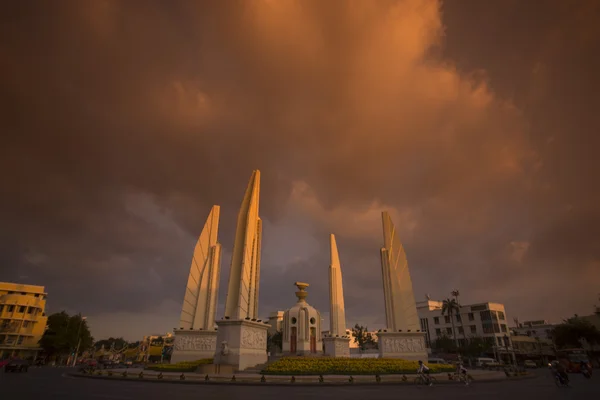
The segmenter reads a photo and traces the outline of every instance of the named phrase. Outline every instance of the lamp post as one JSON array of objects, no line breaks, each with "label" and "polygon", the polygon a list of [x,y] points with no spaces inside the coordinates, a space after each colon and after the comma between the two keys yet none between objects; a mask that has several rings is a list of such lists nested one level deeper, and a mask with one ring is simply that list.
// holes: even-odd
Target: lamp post
[{"label": "lamp post", "polygon": [[510,360],[510,356],[508,350],[508,337],[505,333],[503,336],[504,342],[506,353],[508,356]]},{"label": "lamp post", "polygon": [[81,342],[81,340],[80,333],[83,322],[86,320],[86,317],[81,317],[80,315],[80,323],[78,329],[77,338],[78,336],[78,342],[75,353],[73,362],[73,366],[75,366],[77,361],[77,358]]}]

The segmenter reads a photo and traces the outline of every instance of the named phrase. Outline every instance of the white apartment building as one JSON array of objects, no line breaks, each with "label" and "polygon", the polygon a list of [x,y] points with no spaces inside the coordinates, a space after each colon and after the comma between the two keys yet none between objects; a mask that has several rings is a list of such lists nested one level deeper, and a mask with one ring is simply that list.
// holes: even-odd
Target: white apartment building
[{"label": "white apartment building", "polygon": [[552,340],[552,331],[556,325],[552,324],[545,320],[539,320],[535,321],[525,321],[521,323],[519,321],[518,326],[509,328],[515,335],[532,337],[541,340]]},{"label": "white apartment building", "polygon": [[[468,305],[461,305],[459,313],[453,316],[456,336],[460,344],[472,337],[481,337],[488,340],[494,344],[494,351],[511,350],[510,332],[508,326],[508,318],[503,304],[487,302]],[[417,303],[417,309],[421,324],[421,330],[425,332],[427,345],[431,348],[437,338],[444,337],[453,338],[452,323],[449,314],[442,315],[442,301],[427,300]]]}]

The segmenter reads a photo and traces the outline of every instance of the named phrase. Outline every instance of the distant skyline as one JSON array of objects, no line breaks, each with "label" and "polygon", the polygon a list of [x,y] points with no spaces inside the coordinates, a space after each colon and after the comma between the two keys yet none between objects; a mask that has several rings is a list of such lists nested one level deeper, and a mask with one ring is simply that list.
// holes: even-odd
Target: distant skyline
[{"label": "distant skyline", "polygon": [[390,0],[357,2],[312,0],[277,2],[241,1],[62,1],[7,2],[0,17],[0,112],[3,136],[0,148],[0,281],[44,285],[48,294],[47,312],[64,310],[86,315],[95,337],[121,336],[134,341],[147,334],[170,331],[177,325],[194,246],[212,205],[221,205],[219,240],[223,249],[217,317],[223,314],[237,215],[250,173],[261,169],[260,216],[263,224],[259,316],[294,305],[294,281],[308,281],[311,304],[321,311],[328,326],[329,234],[335,234],[343,273],[346,321],[380,329],[385,323],[379,251],[383,244],[380,212],[388,209],[407,254],[416,300],[446,298],[457,287],[465,304],[489,301],[505,304],[508,318],[560,320],[569,316],[590,314],[598,300],[600,274],[600,186],[596,183],[600,164],[599,77],[600,1],[482,1]]}]

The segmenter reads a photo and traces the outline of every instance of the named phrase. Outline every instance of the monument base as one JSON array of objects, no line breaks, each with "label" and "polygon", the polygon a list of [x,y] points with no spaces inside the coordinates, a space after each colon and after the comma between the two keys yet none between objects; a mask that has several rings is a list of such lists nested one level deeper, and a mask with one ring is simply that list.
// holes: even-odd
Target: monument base
[{"label": "monument base", "polygon": [[339,358],[346,357],[346,358],[350,357],[350,350],[349,348],[350,338],[330,337],[324,337],[323,340],[325,355],[329,357],[334,357]]},{"label": "monument base", "polygon": [[214,364],[230,365],[239,371],[268,362],[267,349],[267,330],[271,326],[260,322],[255,322],[248,320],[217,320],[218,330],[217,340],[218,346],[214,355]]},{"label": "monument base", "polygon": [[425,342],[425,332],[380,332],[376,335],[378,336],[379,354],[380,358],[399,358],[407,360],[423,360],[425,363],[428,359],[428,354]]},{"label": "monument base", "polygon": [[217,347],[217,331],[191,330],[174,330],[174,345],[171,360],[172,364],[184,361],[195,361],[197,360],[213,358]]},{"label": "monument base", "polygon": [[209,364],[199,365],[195,372],[204,375],[208,374],[215,375],[228,375],[230,376],[235,373],[235,368],[231,365]]}]

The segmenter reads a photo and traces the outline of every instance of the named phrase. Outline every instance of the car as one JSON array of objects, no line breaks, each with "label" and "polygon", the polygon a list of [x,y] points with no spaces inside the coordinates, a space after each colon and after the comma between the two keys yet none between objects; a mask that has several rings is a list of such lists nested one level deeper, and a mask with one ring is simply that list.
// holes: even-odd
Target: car
[{"label": "car", "polygon": [[5,372],[28,372],[29,362],[25,360],[16,359],[11,361],[5,365]]},{"label": "car", "polygon": [[537,364],[532,360],[525,360],[523,366],[526,368],[537,368]]},{"label": "car", "polygon": [[428,360],[428,364],[448,364],[450,363],[441,358],[429,358]]}]

